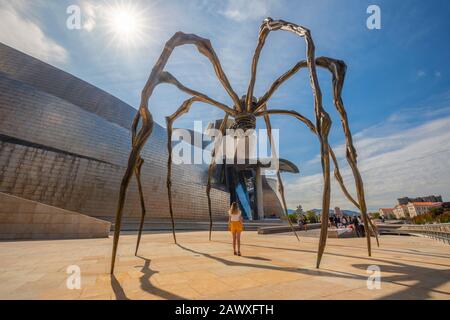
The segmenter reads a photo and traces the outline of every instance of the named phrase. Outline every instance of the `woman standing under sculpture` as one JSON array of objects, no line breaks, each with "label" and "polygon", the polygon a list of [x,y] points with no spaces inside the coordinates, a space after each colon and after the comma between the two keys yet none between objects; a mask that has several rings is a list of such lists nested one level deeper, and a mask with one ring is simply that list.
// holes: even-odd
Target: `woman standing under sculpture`
[{"label": "woman standing under sculpture", "polygon": [[[240,247],[240,241],[241,233],[243,230],[243,219],[242,214],[236,202],[233,202],[228,213],[229,217],[229,230],[232,234],[233,238],[233,245],[234,255],[236,255],[241,256]],[[236,248],[237,246],[237,250],[236,252]]]}]

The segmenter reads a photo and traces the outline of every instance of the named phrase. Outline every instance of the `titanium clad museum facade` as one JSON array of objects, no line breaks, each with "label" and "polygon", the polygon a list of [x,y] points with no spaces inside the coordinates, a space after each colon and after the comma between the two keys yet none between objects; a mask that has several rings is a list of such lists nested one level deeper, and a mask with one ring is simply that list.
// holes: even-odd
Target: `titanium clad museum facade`
[{"label": "titanium clad museum facade", "polygon": [[[119,187],[130,149],[130,126],[136,110],[113,96],[69,74],[6,46],[0,44],[0,192],[9,194],[97,217],[111,217],[115,215]],[[142,178],[148,209],[148,218],[169,218],[166,182],[167,155],[165,130],[155,123],[154,134],[142,153],[145,163],[142,170]],[[206,219],[208,215],[206,192],[206,167],[197,165],[173,166],[174,209],[177,219]],[[223,217],[229,204],[229,194],[223,189],[215,188],[211,191],[213,215]],[[141,216],[136,182],[132,181],[128,194],[125,211],[127,216]]]},{"label": "titanium clad museum facade", "polygon": [[[117,98],[65,72],[0,43],[0,192],[95,217],[110,219],[115,216],[119,188],[130,150],[130,127],[136,110]],[[147,218],[168,219],[169,213],[166,184],[167,164],[166,130],[156,123],[153,134],[142,153],[145,163],[142,170],[142,179],[147,208]],[[207,165],[173,165],[173,186],[174,213],[177,219],[194,220],[207,220],[209,215],[206,195]],[[211,192],[213,214],[215,219],[225,219],[230,200],[230,195],[224,182],[216,182]],[[281,216],[282,209],[278,194],[274,189],[277,183],[262,177],[265,216]],[[125,217],[140,217],[140,209],[137,186],[133,178],[128,192],[125,210]],[[259,212],[259,218],[264,217],[264,213]],[[258,218],[258,214],[253,212],[253,217]]]}]

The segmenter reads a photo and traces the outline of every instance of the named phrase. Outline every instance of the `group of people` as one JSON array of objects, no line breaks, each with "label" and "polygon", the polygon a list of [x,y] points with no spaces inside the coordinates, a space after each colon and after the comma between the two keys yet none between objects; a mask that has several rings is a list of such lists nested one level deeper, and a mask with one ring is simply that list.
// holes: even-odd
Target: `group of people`
[{"label": "group of people", "polygon": [[298,227],[299,226],[301,230],[307,231],[307,226],[308,222],[306,217],[301,215],[297,218]]},{"label": "group of people", "polygon": [[350,227],[354,229],[357,236],[358,237],[364,237],[365,235],[364,225],[363,224],[360,216],[355,216],[351,217],[349,216],[345,216],[345,215],[341,217],[334,215],[329,218],[330,226],[333,226],[337,228],[345,228]]}]

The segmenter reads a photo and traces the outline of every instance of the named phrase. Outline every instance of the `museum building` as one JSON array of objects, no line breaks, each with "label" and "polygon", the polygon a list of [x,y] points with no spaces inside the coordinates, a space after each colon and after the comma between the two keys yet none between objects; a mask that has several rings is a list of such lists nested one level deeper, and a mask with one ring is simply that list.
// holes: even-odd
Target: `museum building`
[{"label": "museum building", "polygon": [[[0,44],[0,193],[10,195],[112,222],[115,214],[120,184],[127,162],[131,146],[130,126],[137,110],[108,93],[70,74],[3,44]],[[217,220],[224,220],[231,200],[237,200],[243,208],[247,219],[263,219],[267,217],[279,217],[282,212],[277,180],[258,175],[258,168],[247,168],[235,172],[225,171],[238,183],[231,186],[217,177],[211,192],[213,218]],[[142,171],[142,179],[147,209],[147,219],[169,219],[169,211],[166,185],[167,163],[167,134],[164,128],[155,123],[153,134],[141,153],[145,162]],[[206,192],[207,164],[199,165],[173,165],[173,205],[176,219],[205,221],[209,219]],[[124,217],[139,217],[141,213],[137,186],[134,178],[127,194]],[[299,172],[295,165],[282,160],[282,170],[293,172]],[[235,196],[236,188],[240,190],[240,196]]]}]

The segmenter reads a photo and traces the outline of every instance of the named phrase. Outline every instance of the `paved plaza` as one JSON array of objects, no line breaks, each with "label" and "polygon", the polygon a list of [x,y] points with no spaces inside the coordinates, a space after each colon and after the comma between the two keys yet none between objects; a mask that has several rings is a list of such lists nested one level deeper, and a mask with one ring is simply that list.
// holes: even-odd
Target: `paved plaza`
[{"label": "paved plaza", "polygon": [[[230,235],[226,232],[214,232],[212,242],[208,242],[208,232],[178,233],[178,245],[174,245],[170,233],[147,234],[143,236],[139,258],[134,256],[136,235],[123,235],[120,240],[118,261],[114,278],[108,274],[110,263],[112,239],[5,242],[0,242],[0,299],[241,299],[245,300],[254,299],[450,299],[450,246],[425,238],[398,236],[382,236],[380,248],[374,248],[372,258],[368,258],[364,239],[329,239],[320,270],[315,268],[316,252],[319,240],[314,237],[302,237],[300,244],[293,235],[257,235],[255,231],[243,233],[242,257],[234,256],[230,244]],[[70,265],[79,265],[81,272],[81,289],[69,290],[66,283],[69,276],[66,272]],[[367,286],[368,266],[379,266],[381,273],[381,289],[369,290]]]}]

